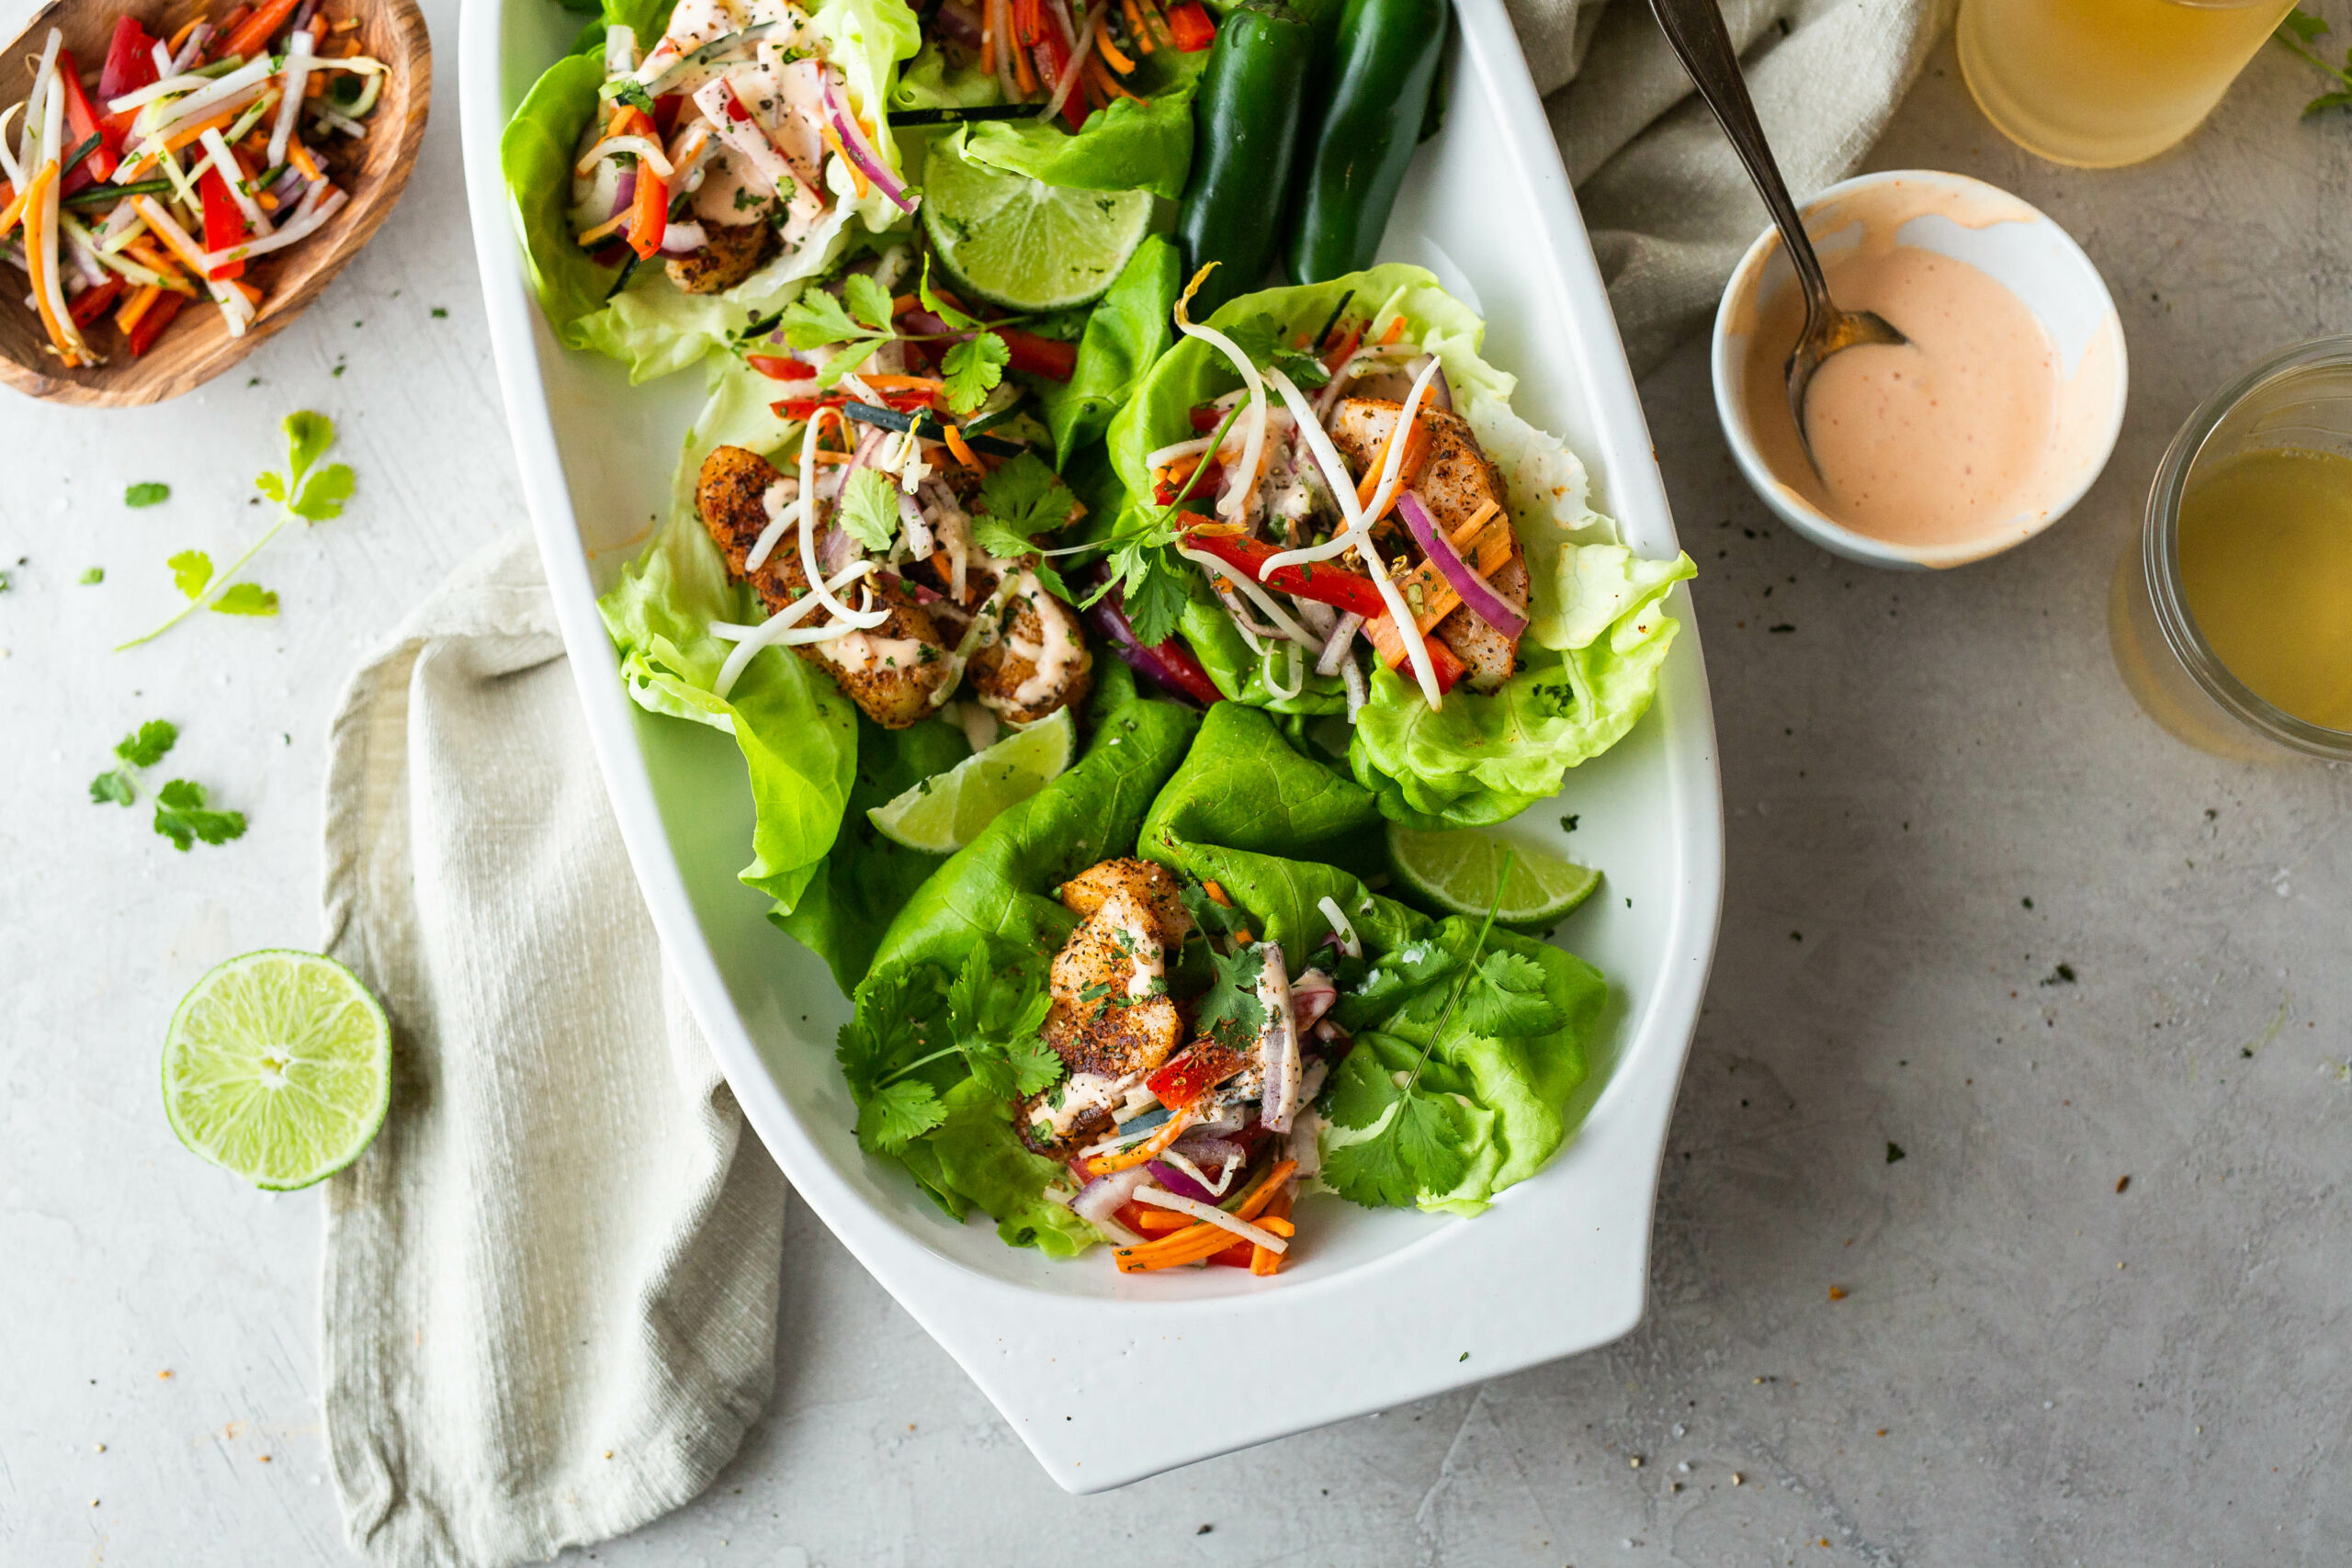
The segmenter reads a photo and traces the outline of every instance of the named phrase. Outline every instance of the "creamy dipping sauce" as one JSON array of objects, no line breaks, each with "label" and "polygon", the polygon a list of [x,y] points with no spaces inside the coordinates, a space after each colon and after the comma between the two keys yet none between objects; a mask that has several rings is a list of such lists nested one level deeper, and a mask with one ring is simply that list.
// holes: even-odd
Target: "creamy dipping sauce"
[{"label": "creamy dipping sauce", "polygon": [[1826,359],[1812,380],[1805,413],[1818,470],[1805,457],[1786,393],[1785,363],[1803,324],[1803,294],[1787,276],[1757,312],[1743,367],[1742,392],[1756,451],[1785,490],[1839,525],[1892,545],[1951,555],[1941,565],[1991,552],[2035,530],[2098,454],[2094,423],[2079,411],[2099,400],[2084,393],[2110,387],[2119,365],[2109,334],[2099,333],[2071,372],[2032,310],[1992,276],[1965,261],[1896,241],[1902,224],[1932,211],[1971,229],[2028,217],[2030,210],[1971,202],[1958,193],[1896,181],[1857,192],[1812,217],[1814,232],[1826,237],[1860,225],[1860,242],[1824,256],[1824,274],[1841,309],[1875,310],[1911,340],[1905,345],[1853,347]]}]

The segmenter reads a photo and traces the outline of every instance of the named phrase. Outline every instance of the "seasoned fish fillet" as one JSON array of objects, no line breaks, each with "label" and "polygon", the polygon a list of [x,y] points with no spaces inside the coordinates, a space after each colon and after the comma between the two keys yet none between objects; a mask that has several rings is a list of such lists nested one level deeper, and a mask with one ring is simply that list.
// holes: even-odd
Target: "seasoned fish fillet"
[{"label": "seasoned fish fillet", "polygon": [[665,265],[671,281],[684,291],[695,294],[718,293],[737,286],[752,275],[776,249],[776,233],[772,225],[763,222],[734,225],[704,224],[706,244],[686,255],[673,257]]},{"label": "seasoned fish fillet", "polygon": [[1023,726],[1047,717],[1058,709],[1082,703],[1091,690],[1091,657],[1075,612],[1032,581],[1014,596],[1015,614],[1005,636],[977,650],[968,660],[967,677],[979,701],[1001,718]]},{"label": "seasoned fish fillet", "polygon": [[[890,619],[869,632],[854,632],[837,640],[797,648],[802,658],[825,669],[865,715],[886,728],[905,728],[933,711],[933,695],[953,675],[944,643],[932,615],[898,578],[877,574],[870,579],[876,604],[890,609]],[[808,589],[796,538],[786,536],[754,573],[744,565],[769,521],[765,497],[780,475],[765,459],[741,447],[719,446],[706,460],[698,477],[695,506],[707,529],[726,558],[731,575],[750,581],[771,615],[796,602]]]},{"label": "seasoned fish fillet", "polygon": [[[1505,509],[1509,559],[1486,574],[1487,583],[1522,615],[1528,604],[1528,581],[1522,549],[1507,522],[1507,496],[1499,472],[1481,451],[1466,422],[1450,411],[1426,410],[1421,414],[1433,438],[1430,457],[1418,474],[1406,477],[1429,509],[1431,521],[1451,537],[1471,521],[1489,501]],[[1475,691],[1488,692],[1500,685],[1517,669],[1516,641],[1481,621],[1465,607],[1456,607],[1432,631],[1467,667],[1466,682]],[[1402,406],[1396,401],[1348,397],[1338,403],[1332,438],[1342,457],[1360,473],[1380,460]],[[1393,523],[1386,539],[1393,544],[1405,531]]]}]

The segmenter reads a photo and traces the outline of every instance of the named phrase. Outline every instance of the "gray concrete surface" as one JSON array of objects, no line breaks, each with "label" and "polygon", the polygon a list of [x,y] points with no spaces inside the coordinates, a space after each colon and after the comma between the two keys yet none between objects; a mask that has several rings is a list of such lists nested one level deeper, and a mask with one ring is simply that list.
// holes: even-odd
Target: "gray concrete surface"
[{"label": "gray concrete surface", "polygon": [[[948,1360],[804,1212],[794,1218],[775,1405],[712,1492],[670,1519],[564,1560],[617,1564],[1245,1563],[1981,1565],[2339,1563],[2351,1555],[2346,1180],[2352,1174],[2352,868],[2344,771],[2222,762],[2180,748],[2131,705],[2105,650],[2104,589],[2164,441],[2204,389],[2271,346],[2352,324],[2352,121],[2298,124],[2305,68],[2268,53],[2188,146],[2139,170],[2063,172],[2011,151],[1973,113],[1945,48],[1872,164],[1966,170],[2018,190],[2075,230],[2121,300],[2135,374],[2122,446],[2078,514],[2014,556],[1943,577],[1892,577],[1838,564],[1771,525],[1732,472],[1694,349],[1650,378],[1645,394],[1686,542],[1704,570],[1697,595],[1722,733],[1732,862],[1721,953],[1668,1152],[1648,1321],[1608,1350],[1081,1501],[1059,1495]],[[314,942],[321,733],[345,671],[445,570],[520,512],[481,339],[457,171],[451,0],[437,0],[445,96],[404,211],[313,310],[225,384],[164,409],[111,417],[0,404],[0,1563],[213,1565],[343,1561],[315,1409],[316,1197],[256,1195],[181,1152],[156,1105],[153,1052],[173,999],[213,960],[257,945]],[[104,650],[168,604],[162,557],[188,545],[220,552],[252,523],[247,479],[275,457],[271,421],[302,405],[338,416],[363,490],[345,520],[277,545],[258,574],[286,599],[276,622],[208,618],[135,655]],[[133,813],[85,800],[119,733],[159,714],[184,727],[172,766],[253,818],[241,843],[178,856]],[[124,511],[122,484],[171,481],[168,506]]]}]

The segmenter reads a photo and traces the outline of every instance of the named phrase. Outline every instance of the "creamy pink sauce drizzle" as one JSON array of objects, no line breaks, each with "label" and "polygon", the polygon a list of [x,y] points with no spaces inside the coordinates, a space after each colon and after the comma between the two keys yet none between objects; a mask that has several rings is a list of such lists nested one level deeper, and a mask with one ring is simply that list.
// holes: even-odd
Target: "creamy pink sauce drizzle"
[{"label": "creamy pink sauce drizzle", "polygon": [[2110,384],[2116,367],[2111,333],[2100,332],[2071,378],[2064,374],[2056,346],[2025,303],[1994,278],[1968,263],[1895,241],[1902,223],[1931,211],[1971,228],[2025,218],[2030,210],[1914,182],[1894,181],[1855,193],[1814,216],[1813,231],[1825,235],[1860,224],[1860,244],[1825,258],[1825,274],[1841,308],[1876,310],[1912,340],[1906,345],[1852,348],[1826,360],[1810,387],[1806,416],[1820,474],[1804,458],[1786,395],[1784,364],[1802,325],[1802,296],[1791,278],[1753,314],[1742,388],[1756,449],[1781,483],[1812,507],[1857,532],[1898,546],[1974,557],[2032,532],[2091,458],[2096,433],[2081,412],[2086,394]]}]

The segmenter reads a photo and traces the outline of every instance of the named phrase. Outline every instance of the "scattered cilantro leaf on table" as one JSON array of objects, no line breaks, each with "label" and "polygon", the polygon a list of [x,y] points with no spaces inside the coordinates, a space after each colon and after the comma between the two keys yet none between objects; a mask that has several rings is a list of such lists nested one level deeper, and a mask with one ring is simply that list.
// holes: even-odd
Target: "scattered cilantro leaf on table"
[{"label": "scattered cilantro leaf on table", "polygon": [[127,507],[142,508],[162,503],[169,499],[171,491],[167,484],[151,481],[130,484],[125,491],[124,502]]},{"label": "scattered cilantro leaf on table", "polygon": [[179,552],[167,558],[166,565],[172,571],[175,588],[187,598],[193,600],[201,597],[212,580],[214,568],[208,553],[191,549]]},{"label": "scattered cilantro leaf on table", "polygon": [[2326,21],[2296,6],[2281,20],[2272,36],[2274,41],[2341,85],[2307,102],[2301,114],[2306,118],[2332,108],[2352,107],[2352,50],[2347,50],[2344,65],[2333,65],[2312,47],[2330,29]]},{"label": "scattered cilantro leaf on table", "polygon": [[119,743],[115,749],[116,755],[124,761],[137,767],[152,767],[172,750],[177,739],[176,727],[168,721],[157,719],[146,722]]},{"label": "scattered cilantro leaf on table", "polygon": [[184,853],[198,840],[217,846],[243,836],[247,821],[242,813],[207,808],[204,788],[187,780],[172,780],[159,791],[153,823],[154,831],[169,839]]},{"label": "scattered cilantro leaf on table", "polygon": [[87,569],[78,577],[78,582],[83,585],[95,585],[103,582],[105,576],[104,568],[93,566]]},{"label": "scattered cilantro leaf on table", "polygon": [[275,616],[278,612],[278,596],[275,591],[267,590],[249,581],[232,584],[215,599],[210,607],[214,612],[227,615],[251,616]]}]

